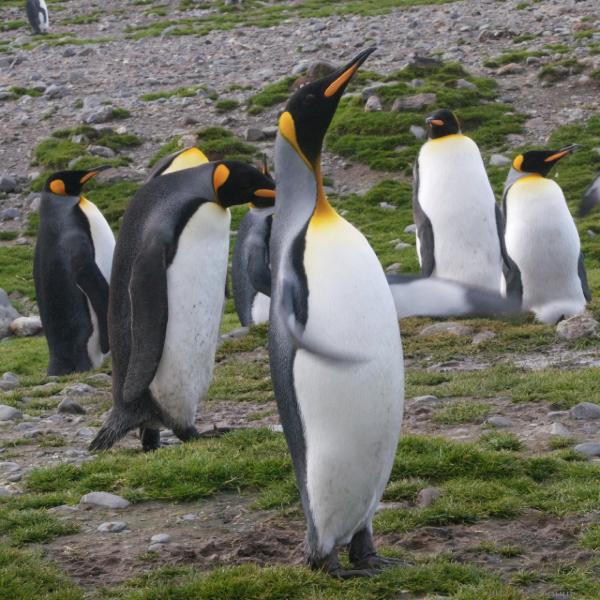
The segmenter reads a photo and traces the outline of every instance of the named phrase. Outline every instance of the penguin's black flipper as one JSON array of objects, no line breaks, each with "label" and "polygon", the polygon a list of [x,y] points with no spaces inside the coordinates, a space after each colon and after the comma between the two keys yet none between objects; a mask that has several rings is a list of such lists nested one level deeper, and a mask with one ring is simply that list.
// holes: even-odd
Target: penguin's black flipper
[{"label": "penguin's black flipper", "polygon": [[271,293],[271,275],[270,262],[269,243],[272,221],[272,215],[260,223],[257,222],[253,230],[248,239],[247,243],[250,251],[247,268],[250,281],[255,289],[265,295],[270,297]]},{"label": "penguin's black flipper", "polygon": [[600,204],[600,174],[586,191],[581,201],[579,208],[579,216],[586,216],[596,205]]},{"label": "penguin's black flipper", "polygon": [[584,260],[584,256],[582,251],[579,256],[578,265],[578,273],[581,283],[584,296],[587,302],[591,301],[592,295],[588,283]]},{"label": "penguin's black flipper", "polygon": [[135,401],[145,393],[153,379],[161,359],[166,332],[168,316],[168,304],[166,252],[165,244],[159,239],[154,239],[147,244],[143,253],[139,254],[133,264],[129,290],[131,302],[131,351],[127,373],[123,388],[123,402],[127,404]]},{"label": "penguin's black flipper", "polygon": [[434,237],[431,222],[421,207],[418,199],[419,185],[418,158],[415,162],[413,170],[413,195],[412,200],[414,220],[417,228],[417,233],[419,244],[419,257],[422,274],[427,277],[433,273],[435,267],[434,246]]},{"label": "penguin's black flipper", "polygon": [[96,314],[98,321],[98,325],[101,351],[105,354],[109,353],[108,319],[109,286],[94,260],[92,255],[82,264],[76,264],[76,281],[78,286],[85,294],[88,298]]},{"label": "penguin's black flipper", "polygon": [[505,242],[505,223],[507,207],[506,202],[507,193],[509,188],[506,188],[502,200],[502,211],[498,205],[495,206],[496,223],[503,263],[503,272],[506,284],[506,295],[514,301],[521,303],[522,301],[523,291],[521,273],[518,266],[508,253]]}]

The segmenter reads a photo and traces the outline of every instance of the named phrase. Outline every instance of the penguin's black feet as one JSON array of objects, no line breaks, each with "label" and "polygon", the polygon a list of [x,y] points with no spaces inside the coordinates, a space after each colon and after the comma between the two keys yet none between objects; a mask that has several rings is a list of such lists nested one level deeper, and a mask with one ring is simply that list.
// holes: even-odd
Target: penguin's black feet
[{"label": "penguin's black feet", "polygon": [[142,427],[140,430],[140,436],[142,445],[144,452],[147,452],[157,450],[160,446],[160,433],[159,429],[147,428]]},{"label": "penguin's black feet", "polygon": [[349,559],[355,569],[362,570],[374,570],[379,572],[384,569],[393,567],[408,566],[407,562],[401,559],[384,557],[378,555],[373,544],[372,535],[369,529],[365,528],[356,533],[353,537],[349,546]]},{"label": "penguin's black feet", "polygon": [[201,435],[195,427],[192,425],[184,428],[180,428],[174,427],[172,429],[174,434],[183,442],[187,442],[201,437]]},{"label": "penguin's black feet", "polygon": [[309,558],[308,562],[311,569],[325,572],[330,576],[337,579],[347,579],[361,577],[369,577],[377,575],[380,571],[377,569],[343,569],[340,564],[336,552],[332,551],[330,554],[322,558]]}]

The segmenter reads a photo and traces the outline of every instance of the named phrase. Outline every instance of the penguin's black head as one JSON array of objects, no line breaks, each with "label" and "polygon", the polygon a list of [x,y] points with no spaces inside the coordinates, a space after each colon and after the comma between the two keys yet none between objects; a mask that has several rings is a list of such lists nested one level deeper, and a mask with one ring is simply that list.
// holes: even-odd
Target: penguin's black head
[{"label": "penguin's black head", "polygon": [[324,138],[344,91],[354,74],[371,53],[375,51],[375,46],[363,51],[347,64],[326,77],[305,85],[296,92],[289,100],[279,120],[279,132],[315,170],[318,165]]},{"label": "penguin's black head", "polygon": [[251,203],[260,208],[273,206],[275,197],[275,183],[268,173],[264,174],[254,166],[239,161],[218,161],[215,165],[213,173],[213,185],[216,197],[221,205],[225,208],[235,205]]},{"label": "penguin's black head", "polygon": [[529,151],[519,155],[513,161],[513,168],[519,172],[537,174],[544,176],[548,174],[556,162],[575,151],[577,147],[576,145],[571,145],[559,150],[549,150]]},{"label": "penguin's black head", "polygon": [[426,118],[426,122],[428,126],[428,137],[431,139],[436,139],[450,135],[461,133],[460,125],[458,120],[454,113],[447,109],[439,109]]},{"label": "penguin's black head", "polygon": [[44,191],[60,196],[79,197],[81,193],[84,184],[103,171],[110,168],[110,166],[100,166],[90,170],[64,171],[58,172],[49,177],[44,187]]}]

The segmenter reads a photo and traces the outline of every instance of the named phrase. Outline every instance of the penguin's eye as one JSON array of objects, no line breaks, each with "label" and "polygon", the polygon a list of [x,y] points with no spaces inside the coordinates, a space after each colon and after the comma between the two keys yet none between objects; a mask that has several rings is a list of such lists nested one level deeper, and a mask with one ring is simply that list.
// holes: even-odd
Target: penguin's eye
[{"label": "penguin's eye", "polygon": [[310,106],[314,103],[316,98],[315,95],[311,94],[308,94],[304,97],[303,102],[305,106]]}]

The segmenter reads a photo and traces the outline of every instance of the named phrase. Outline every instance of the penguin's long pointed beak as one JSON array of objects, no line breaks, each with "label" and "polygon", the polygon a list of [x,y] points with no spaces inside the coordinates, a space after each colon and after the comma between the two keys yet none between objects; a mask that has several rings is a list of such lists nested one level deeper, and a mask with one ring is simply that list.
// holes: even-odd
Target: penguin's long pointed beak
[{"label": "penguin's long pointed beak", "polygon": [[101,172],[109,169],[112,167],[109,165],[102,165],[88,171],[84,176],[80,178],[80,184],[85,184],[90,180],[95,177]]},{"label": "penguin's long pointed beak", "polygon": [[575,143],[564,148],[559,151],[544,159],[544,162],[549,163],[553,163],[576,151],[578,147]]},{"label": "penguin's long pointed beak", "polygon": [[323,93],[326,98],[330,98],[336,95],[341,95],[352,78],[358,69],[377,48],[373,46],[361,52],[347,64],[329,76],[330,81]]}]

